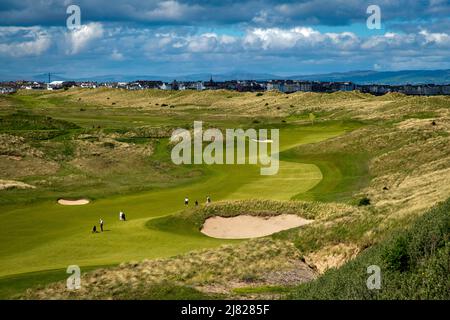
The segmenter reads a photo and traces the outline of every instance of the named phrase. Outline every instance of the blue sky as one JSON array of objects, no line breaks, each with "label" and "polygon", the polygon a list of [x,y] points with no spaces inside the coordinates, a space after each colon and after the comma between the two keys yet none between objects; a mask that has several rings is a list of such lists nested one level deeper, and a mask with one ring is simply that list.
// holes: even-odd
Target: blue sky
[{"label": "blue sky", "polygon": [[[50,0],[0,0],[0,79],[25,78],[49,72],[59,74],[67,78],[78,78],[101,75],[180,75],[196,73],[225,73],[239,71],[288,75],[367,70],[450,69],[450,0],[398,0],[394,1],[316,0],[279,1],[264,0],[236,1],[230,0],[196,1],[168,0],[164,1]],[[73,3],[81,8],[81,26],[74,31],[66,28],[66,9]],[[380,6],[382,28],[378,30],[368,29],[365,22],[369,16],[366,12],[368,5]]]}]

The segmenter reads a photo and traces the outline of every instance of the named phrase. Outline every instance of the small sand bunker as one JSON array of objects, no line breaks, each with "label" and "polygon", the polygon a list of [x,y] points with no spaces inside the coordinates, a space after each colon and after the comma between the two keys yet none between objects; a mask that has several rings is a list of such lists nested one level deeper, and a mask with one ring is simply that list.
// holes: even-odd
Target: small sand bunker
[{"label": "small sand bunker", "polygon": [[70,205],[68,206],[77,205],[84,205],[89,203],[90,201],[87,199],[70,200],[66,199],[58,199],[58,201],[57,202],[62,205]]},{"label": "small sand bunker", "polygon": [[311,223],[313,220],[305,219],[293,214],[281,214],[281,215],[266,217],[260,217],[247,215],[243,215],[227,218],[218,216],[209,218],[206,220],[201,231],[204,234],[211,237],[225,239],[242,239],[266,236],[281,231],[297,227]]}]

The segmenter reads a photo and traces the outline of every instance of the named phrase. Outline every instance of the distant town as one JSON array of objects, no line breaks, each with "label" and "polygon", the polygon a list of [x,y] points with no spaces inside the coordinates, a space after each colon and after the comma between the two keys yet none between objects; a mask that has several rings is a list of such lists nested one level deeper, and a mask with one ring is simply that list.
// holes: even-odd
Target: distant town
[{"label": "distant town", "polygon": [[284,80],[254,81],[256,80],[235,80],[218,82],[211,79],[207,81],[175,81],[169,82],[146,80],[140,80],[129,82],[99,82],[87,81],[83,82],[67,81],[57,81],[41,82],[20,80],[20,81],[0,82],[0,94],[7,94],[15,93],[18,89],[27,90],[66,90],[73,87],[84,88],[114,88],[130,90],[144,90],[148,89],[171,90],[230,90],[242,92],[261,92],[275,90],[285,93],[304,92],[316,92],[329,93],[341,91],[358,91],[375,95],[382,95],[395,92],[410,95],[450,95],[450,84],[441,85],[433,84],[413,84],[395,85],[369,84],[361,85],[350,82],[330,82],[308,81]]}]

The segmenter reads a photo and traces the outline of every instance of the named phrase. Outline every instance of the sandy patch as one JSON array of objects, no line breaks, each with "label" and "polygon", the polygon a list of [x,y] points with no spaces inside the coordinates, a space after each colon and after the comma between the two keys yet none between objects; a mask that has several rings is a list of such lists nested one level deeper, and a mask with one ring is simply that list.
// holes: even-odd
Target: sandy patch
[{"label": "sandy patch", "polygon": [[266,217],[261,217],[246,215],[242,215],[234,217],[219,217],[219,216],[208,218],[205,222],[201,231],[204,234],[211,237],[225,239],[245,239],[266,236],[281,231],[301,226],[313,222],[313,220],[305,219],[293,214],[281,214],[281,215]]},{"label": "sandy patch", "polygon": [[35,186],[24,183],[19,181],[9,180],[0,180],[0,190],[17,189],[32,189],[36,188]]},{"label": "sandy patch", "polygon": [[58,201],[57,202],[62,205],[84,205],[89,203],[90,201],[87,199],[70,200],[66,199],[58,199]]},{"label": "sandy patch", "polygon": [[340,243],[341,244],[335,245],[326,246],[319,250],[315,252],[311,253],[305,257],[307,264],[315,267],[320,274],[322,274],[327,270],[331,268],[338,268],[350,260],[356,257],[360,250],[356,245],[352,244],[348,244]]}]

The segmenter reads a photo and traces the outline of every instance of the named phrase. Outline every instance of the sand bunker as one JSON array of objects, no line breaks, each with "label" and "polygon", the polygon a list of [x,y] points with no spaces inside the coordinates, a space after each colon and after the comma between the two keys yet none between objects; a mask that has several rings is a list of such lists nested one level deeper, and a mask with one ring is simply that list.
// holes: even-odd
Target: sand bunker
[{"label": "sand bunker", "polygon": [[58,199],[58,201],[57,202],[62,205],[84,205],[89,203],[90,201],[87,199],[70,200],[66,199]]},{"label": "sand bunker", "polygon": [[205,222],[201,231],[204,234],[211,237],[225,239],[242,239],[266,236],[277,232],[301,226],[313,222],[313,220],[308,220],[292,214],[282,214],[277,216],[265,217],[261,217],[246,215],[242,215],[234,217],[225,218],[219,216],[208,218]]}]

